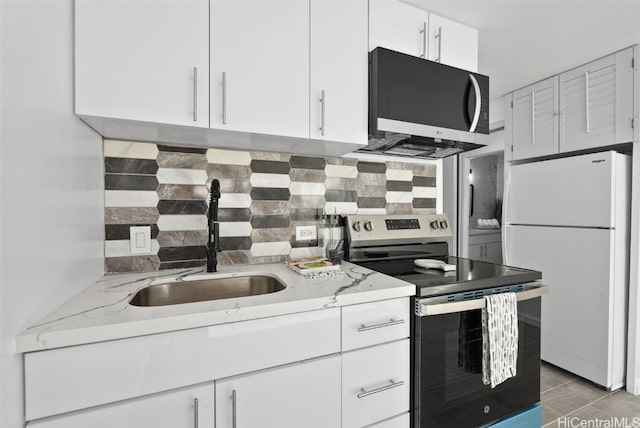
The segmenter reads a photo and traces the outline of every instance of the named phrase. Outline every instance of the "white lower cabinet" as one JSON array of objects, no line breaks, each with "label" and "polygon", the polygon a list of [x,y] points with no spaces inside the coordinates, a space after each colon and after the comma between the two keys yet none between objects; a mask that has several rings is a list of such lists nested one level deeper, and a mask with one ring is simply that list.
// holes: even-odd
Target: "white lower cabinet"
[{"label": "white lower cabinet", "polygon": [[319,428],[340,427],[341,413],[340,387],[341,369],[340,354],[336,355],[283,366],[276,368],[216,381],[216,428],[254,428],[258,427],[289,428]]},{"label": "white lower cabinet", "polygon": [[403,413],[403,414],[386,420],[369,426],[366,428],[408,428],[410,425],[410,413],[408,412]]},{"label": "white lower cabinet", "polygon": [[502,263],[503,256],[502,256],[501,231],[497,231],[493,233],[469,234],[469,246],[468,257],[471,259],[485,261],[498,264]]},{"label": "white lower cabinet", "polygon": [[29,353],[25,355],[25,412],[29,428],[183,428],[197,427],[236,428],[358,428],[374,424],[380,428],[408,428],[409,396],[409,297],[272,317]]},{"label": "white lower cabinet", "polygon": [[409,363],[409,338],[398,341],[349,352],[343,354],[342,395],[343,413],[342,428],[360,428],[409,411],[410,368]]},{"label": "white lower cabinet", "polygon": [[33,421],[26,425],[30,428],[156,428],[178,428],[213,427],[214,421],[214,382],[199,385],[133,399],[79,411]]}]

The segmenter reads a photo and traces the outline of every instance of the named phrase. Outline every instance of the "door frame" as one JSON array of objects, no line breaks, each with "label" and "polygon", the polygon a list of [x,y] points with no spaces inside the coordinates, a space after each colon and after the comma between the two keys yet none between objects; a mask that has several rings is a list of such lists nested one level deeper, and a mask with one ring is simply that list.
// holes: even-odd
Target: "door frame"
[{"label": "door frame", "polygon": [[[503,133],[493,137],[496,138],[502,137],[503,144],[495,144],[489,143],[487,146],[467,152],[459,154],[458,163],[458,199],[457,203],[458,207],[457,232],[457,253],[459,257],[468,258],[469,250],[469,218],[470,210],[469,201],[470,197],[469,176],[470,165],[472,159],[488,155],[498,155],[503,154],[504,170],[504,174],[503,183],[506,183],[508,167],[508,162],[504,155],[506,155],[504,148],[504,126],[491,130],[489,134]],[[505,196],[506,186],[503,186],[503,202]],[[501,224],[504,222],[500,218]]]}]

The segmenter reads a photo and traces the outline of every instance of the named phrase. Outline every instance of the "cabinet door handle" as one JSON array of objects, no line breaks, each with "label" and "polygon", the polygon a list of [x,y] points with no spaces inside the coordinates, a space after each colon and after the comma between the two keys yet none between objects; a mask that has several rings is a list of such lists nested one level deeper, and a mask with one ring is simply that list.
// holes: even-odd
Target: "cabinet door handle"
[{"label": "cabinet door handle", "polygon": [[359,398],[363,398],[367,396],[375,394],[394,388],[404,385],[404,381],[394,381],[392,378],[387,385],[370,390],[366,390],[363,388],[360,389],[361,392],[356,396]]},{"label": "cabinet door handle", "polygon": [[199,426],[199,402],[198,398],[194,398],[194,428],[198,428]]},{"label": "cabinet door handle", "polygon": [[321,123],[319,129],[322,136],[326,135],[325,134],[325,105],[326,101],[325,94],[325,90],[322,90],[321,93],[320,104],[321,102]]},{"label": "cabinet door handle", "polygon": [[427,51],[427,23],[423,21],[423,26],[421,31],[420,29],[420,34],[422,34],[422,45],[423,43],[422,49],[422,53],[419,58],[423,58],[426,59],[427,57],[426,53]]},{"label": "cabinet door handle", "polygon": [[590,122],[589,107],[590,109],[589,100],[589,71],[585,71],[585,111],[586,129],[586,133],[590,133]]},{"label": "cabinet door handle", "polygon": [[357,329],[358,332],[362,332],[375,329],[391,326],[401,324],[402,324],[406,321],[404,319],[396,320],[392,318],[390,321],[382,323],[369,325],[362,324],[360,325],[362,326]]},{"label": "cabinet door handle", "polygon": [[226,72],[222,72],[222,123],[226,125],[226,76]]},{"label": "cabinet door handle", "polygon": [[198,72],[197,67],[194,67],[193,70],[193,121],[197,123],[197,86]]},{"label": "cabinet door handle", "polygon": [[435,62],[441,63],[441,59],[442,35],[442,27],[438,27],[438,32],[436,36],[435,36],[438,40],[438,56],[435,60]]},{"label": "cabinet door handle", "polygon": [[532,116],[531,114],[532,122],[532,144],[536,144],[535,135],[535,91],[531,91],[531,102]]},{"label": "cabinet door handle", "polygon": [[236,390],[232,390],[232,428],[237,428],[237,397]]}]

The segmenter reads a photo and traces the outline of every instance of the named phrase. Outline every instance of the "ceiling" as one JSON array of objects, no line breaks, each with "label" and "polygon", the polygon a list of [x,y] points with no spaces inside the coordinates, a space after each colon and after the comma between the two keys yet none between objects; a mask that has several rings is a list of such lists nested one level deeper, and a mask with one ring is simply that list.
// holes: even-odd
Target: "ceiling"
[{"label": "ceiling", "polygon": [[405,2],[461,23],[479,29],[479,72],[490,76],[490,98],[494,99],[514,90],[640,42],[640,0],[558,0],[554,1],[540,0],[447,0],[443,1],[419,0],[405,0]]}]

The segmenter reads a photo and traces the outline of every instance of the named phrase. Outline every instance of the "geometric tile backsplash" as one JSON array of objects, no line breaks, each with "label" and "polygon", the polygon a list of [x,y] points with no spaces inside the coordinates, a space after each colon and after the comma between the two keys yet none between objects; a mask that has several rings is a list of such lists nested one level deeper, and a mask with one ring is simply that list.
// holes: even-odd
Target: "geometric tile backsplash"
[{"label": "geometric tile backsplash", "polygon": [[[313,157],[275,153],[164,146],[159,144],[111,140],[104,140],[105,181],[105,272],[141,272],[183,267],[204,266],[206,259],[206,239],[209,184],[214,177],[220,181],[222,195],[219,200],[220,242],[219,265],[272,262],[320,254],[319,241],[295,241],[295,230],[298,225],[321,225],[321,214],[430,214],[436,212],[436,165],[395,162],[376,162],[334,157]],[[129,248],[129,227],[151,225],[152,255],[131,255]]]}]

